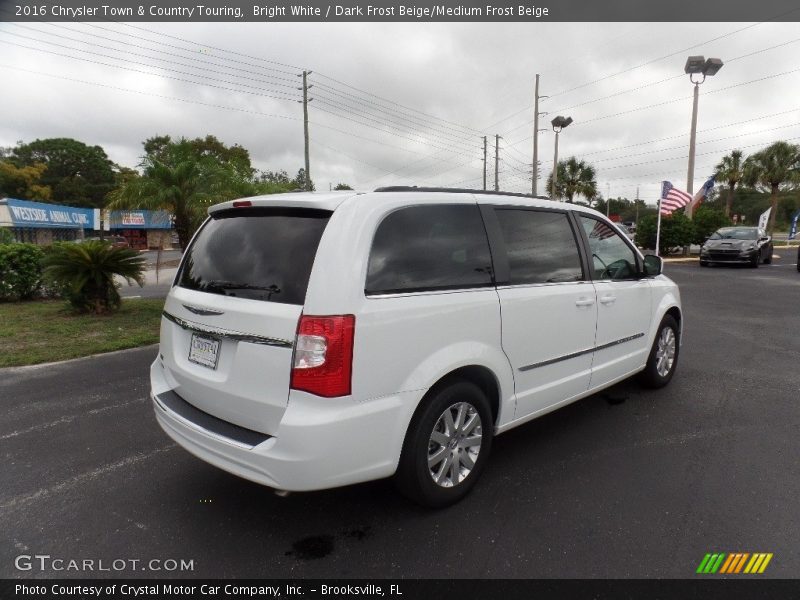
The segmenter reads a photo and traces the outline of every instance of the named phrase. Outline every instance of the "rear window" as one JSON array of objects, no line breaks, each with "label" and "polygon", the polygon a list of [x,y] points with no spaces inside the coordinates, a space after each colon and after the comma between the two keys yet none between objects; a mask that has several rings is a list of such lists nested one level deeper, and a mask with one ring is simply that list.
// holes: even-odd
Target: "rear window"
[{"label": "rear window", "polygon": [[177,279],[180,287],[215,294],[288,304],[304,304],[311,269],[322,234],[331,215],[329,211],[304,209],[238,208],[217,212],[205,223],[187,252]]}]

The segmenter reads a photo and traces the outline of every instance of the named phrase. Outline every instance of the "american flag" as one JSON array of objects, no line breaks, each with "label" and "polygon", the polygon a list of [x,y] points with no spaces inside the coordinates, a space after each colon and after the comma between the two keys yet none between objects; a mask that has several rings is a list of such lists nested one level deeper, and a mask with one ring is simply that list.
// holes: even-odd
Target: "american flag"
[{"label": "american flag", "polygon": [[676,188],[668,181],[662,181],[661,208],[661,214],[667,216],[672,214],[672,212],[689,204],[693,199],[691,195]]},{"label": "american flag", "polygon": [[609,238],[615,235],[614,230],[604,223],[599,221],[595,221],[595,224],[592,230],[589,234],[590,239],[594,239],[601,240]]}]

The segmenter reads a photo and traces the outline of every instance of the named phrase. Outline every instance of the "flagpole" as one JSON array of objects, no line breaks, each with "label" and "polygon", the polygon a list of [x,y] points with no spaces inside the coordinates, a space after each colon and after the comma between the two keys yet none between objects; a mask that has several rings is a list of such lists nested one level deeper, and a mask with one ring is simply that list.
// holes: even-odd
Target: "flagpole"
[{"label": "flagpole", "polygon": [[659,198],[657,205],[658,215],[657,220],[657,224],[656,245],[655,252],[656,256],[660,256],[659,251],[660,236],[661,216],[661,205],[662,199]]}]

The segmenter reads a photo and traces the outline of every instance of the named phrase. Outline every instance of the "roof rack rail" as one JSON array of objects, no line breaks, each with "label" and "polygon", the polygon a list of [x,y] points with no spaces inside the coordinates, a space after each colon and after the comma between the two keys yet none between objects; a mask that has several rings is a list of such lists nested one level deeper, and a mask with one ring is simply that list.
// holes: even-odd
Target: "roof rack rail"
[{"label": "roof rack rail", "polygon": [[378,192],[440,192],[463,193],[483,194],[505,196],[510,196],[541,199],[546,200],[551,200],[546,196],[534,196],[530,194],[489,190],[461,188],[431,187],[405,186],[387,186],[377,188],[373,191]]}]

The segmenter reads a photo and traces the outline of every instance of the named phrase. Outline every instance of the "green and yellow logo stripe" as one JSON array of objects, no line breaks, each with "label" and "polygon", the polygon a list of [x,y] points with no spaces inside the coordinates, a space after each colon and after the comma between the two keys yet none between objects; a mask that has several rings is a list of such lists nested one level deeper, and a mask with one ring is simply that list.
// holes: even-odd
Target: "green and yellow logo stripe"
[{"label": "green and yellow logo stripe", "polygon": [[747,574],[759,574],[763,573],[773,557],[773,553],[707,553],[697,568],[696,573],[701,574],[738,574],[742,573]]}]

